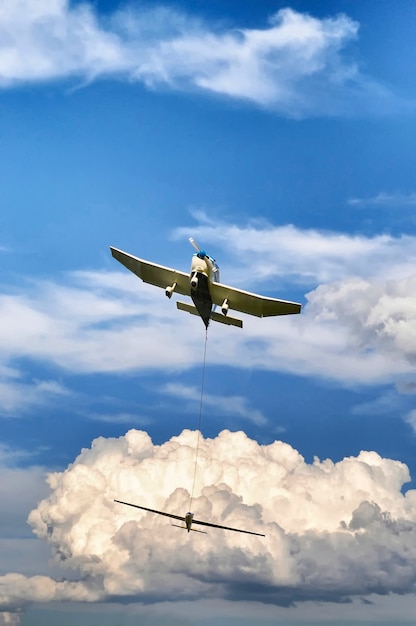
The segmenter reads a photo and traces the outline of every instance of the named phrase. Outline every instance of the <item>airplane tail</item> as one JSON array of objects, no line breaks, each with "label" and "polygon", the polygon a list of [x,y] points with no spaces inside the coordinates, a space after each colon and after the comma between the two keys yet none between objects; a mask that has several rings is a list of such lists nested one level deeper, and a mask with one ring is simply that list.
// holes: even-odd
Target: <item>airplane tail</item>
[{"label": "airplane tail", "polygon": [[[217,322],[241,328],[243,327],[243,322],[239,319],[223,315],[215,312],[211,312],[210,319]],[[199,316],[199,314],[196,307],[183,302],[177,301],[176,305],[179,310],[185,311],[191,314]]]}]

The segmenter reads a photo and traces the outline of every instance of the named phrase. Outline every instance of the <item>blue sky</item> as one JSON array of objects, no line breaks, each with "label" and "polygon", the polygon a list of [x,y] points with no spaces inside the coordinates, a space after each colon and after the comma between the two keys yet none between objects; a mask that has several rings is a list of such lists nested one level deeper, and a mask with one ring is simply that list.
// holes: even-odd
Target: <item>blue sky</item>
[{"label": "blue sky", "polygon": [[[0,12],[0,253],[2,261],[0,321],[0,388],[2,495],[8,506],[0,524],[2,610],[0,623],[57,623],[103,623],[103,611],[120,620],[198,621],[202,624],[287,622],[406,623],[414,613],[414,543],[409,532],[416,524],[416,421],[414,364],[416,355],[416,192],[414,170],[416,79],[410,69],[415,54],[413,2],[277,2],[85,2],[8,0]],[[303,313],[295,318],[245,319],[243,330],[211,324],[208,334],[201,456],[194,507],[202,515],[261,528],[272,538],[262,544],[221,537],[191,543],[160,520],[117,510],[113,497],[180,512],[189,494],[198,416],[204,337],[202,321],[178,311],[173,300],[129,274],[110,256],[111,245],[153,262],[188,271],[191,256],[190,235],[219,262],[223,282],[271,296],[303,302]]]}]

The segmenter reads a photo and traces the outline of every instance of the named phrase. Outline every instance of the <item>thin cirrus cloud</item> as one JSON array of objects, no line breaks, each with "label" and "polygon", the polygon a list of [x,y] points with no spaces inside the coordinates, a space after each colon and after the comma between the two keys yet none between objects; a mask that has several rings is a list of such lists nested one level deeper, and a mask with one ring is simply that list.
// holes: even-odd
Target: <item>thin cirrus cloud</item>
[{"label": "thin cirrus cloud", "polygon": [[[85,601],[168,602],[209,598],[271,603],[283,606],[302,601],[342,602],[369,594],[412,593],[416,582],[415,553],[416,491],[401,491],[410,478],[406,465],[371,452],[362,452],[356,457],[347,457],[336,463],[317,459],[309,465],[293,447],[278,440],[264,447],[241,432],[224,431],[212,439],[201,437],[192,509],[196,518],[266,534],[265,539],[212,529],[207,534],[190,537],[171,526],[166,518],[114,503],[114,498],[181,515],[188,510],[195,459],[196,432],[186,430],[160,445],[154,445],[147,432],[132,430],[117,439],[98,438],[64,471],[48,475],[49,495],[30,513],[29,522],[37,536],[51,546],[57,564],[80,574],[79,580],[69,581],[9,574],[0,577],[1,611],[17,612],[32,602],[55,600]],[[218,565],[221,564],[222,580],[218,587]]]},{"label": "thin cirrus cloud", "polygon": [[360,73],[355,62],[348,59],[344,49],[357,37],[359,24],[343,14],[321,19],[286,8],[271,16],[264,28],[250,29],[233,24],[228,29],[161,6],[155,6],[148,10],[141,10],[129,5],[109,16],[101,17],[91,3],[73,4],[60,0],[40,3],[36,0],[7,0],[0,14],[0,86],[7,89],[24,82],[42,82],[66,78],[90,81],[99,78],[119,77],[139,81],[151,89],[161,86],[181,90],[196,90],[251,102],[293,117],[321,114],[353,114],[357,111],[375,113],[397,107],[398,102],[386,88]]},{"label": "thin cirrus cloud", "polygon": [[409,208],[416,207],[416,192],[404,193],[391,193],[381,192],[376,195],[371,197],[356,197],[348,199],[348,204],[355,207],[362,208],[368,207],[385,208],[393,209],[398,208]]}]

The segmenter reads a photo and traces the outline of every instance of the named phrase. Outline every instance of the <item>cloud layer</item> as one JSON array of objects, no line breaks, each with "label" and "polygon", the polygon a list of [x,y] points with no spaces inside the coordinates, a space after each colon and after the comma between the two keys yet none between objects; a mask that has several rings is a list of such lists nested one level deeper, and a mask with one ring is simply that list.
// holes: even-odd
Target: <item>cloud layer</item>
[{"label": "cloud layer", "polygon": [[[287,289],[309,290],[301,316],[262,319],[245,317],[242,331],[212,323],[208,337],[208,364],[286,372],[329,379],[345,385],[395,383],[408,388],[414,381],[416,309],[415,238],[410,236],[394,237],[385,235],[366,237],[298,229],[293,226],[271,227],[251,225],[244,227],[221,224],[214,228],[203,225],[193,229],[200,240],[223,251],[222,277],[224,282],[287,299]],[[125,270],[110,272],[79,272],[63,276],[62,282],[38,281],[22,284],[20,290],[4,287],[0,297],[0,353],[2,378],[0,404],[3,414],[19,415],[27,408],[55,401],[72,392],[60,379],[31,379],[25,373],[27,359],[59,367],[61,374],[109,373],[137,371],[181,372],[200,365],[203,343],[203,325],[197,318],[178,312],[173,301],[168,301],[161,290],[143,283]],[[222,404],[225,411],[262,423],[265,416],[253,413],[244,395],[236,395]],[[197,392],[191,386],[166,389],[192,402],[196,402]],[[213,395],[212,401],[219,408],[220,400]],[[184,228],[175,235],[184,236]],[[229,241],[233,242],[231,255]]]},{"label": "cloud layer", "polygon": [[142,82],[149,88],[161,86],[183,90],[198,90],[253,102],[291,116],[303,116],[313,114],[352,114],[357,111],[373,113],[397,105],[387,90],[361,75],[354,61],[348,60],[343,49],[357,36],[358,24],[344,14],[321,19],[286,8],[271,16],[264,28],[252,29],[206,23],[200,19],[157,5],[145,11],[129,5],[110,16],[100,16],[91,3],[73,4],[64,0],[41,2],[37,0],[4,0],[0,15],[0,86],[7,88],[27,82],[40,82],[73,77],[87,82],[100,77],[119,77]]},{"label": "cloud layer", "polygon": [[416,580],[416,491],[401,492],[402,486],[410,479],[407,467],[401,462],[382,458],[376,452],[364,452],[336,463],[328,460],[307,464],[296,450],[279,440],[263,447],[240,432],[223,431],[214,440],[201,437],[192,510],[199,519],[266,533],[265,539],[212,529],[207,535],[189,534],[172,527],[166,518],[113,503],[115,498],[182,515],[189,509],[197,434],[188,430],[157,447],[145,432],[132,430],[118,439],[96,439],[65,471],[48,475],[51,494],[30,513],[29,520],[36,535],[51,545],[56,559],[64,567],[80,573],[83,582],[58,582],[42,577],[27,578],[13,573],[0,578],[0,608],[13,612],[30,601],[70,599],[85,601],[120,599],[151,602],[209,598],[259,601],[285,606],[301,600],[327,600],[337,602],[356,595],[414,592]]}]

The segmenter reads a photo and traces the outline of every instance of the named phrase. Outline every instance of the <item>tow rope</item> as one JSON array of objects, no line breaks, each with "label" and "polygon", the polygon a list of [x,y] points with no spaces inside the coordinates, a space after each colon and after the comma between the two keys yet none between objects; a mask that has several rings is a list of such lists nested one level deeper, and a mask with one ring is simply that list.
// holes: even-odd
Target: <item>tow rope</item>
[{"label": "tow rope", "polygon": [[195,455],[195,461],[193,479],[192,488],[190,498],[190,502],[189,511],[192,511],[192,504],[194,493],[196,477],[198,457],[200,437],[201,433],[202,414],[203,402],[204,384],[206,364],[207,340],[207,335],[208,329],[206,329],[205,335],[203,363],[201,385],[200,401],[199,410],[199,415],[197,435],[197,441]]}]

